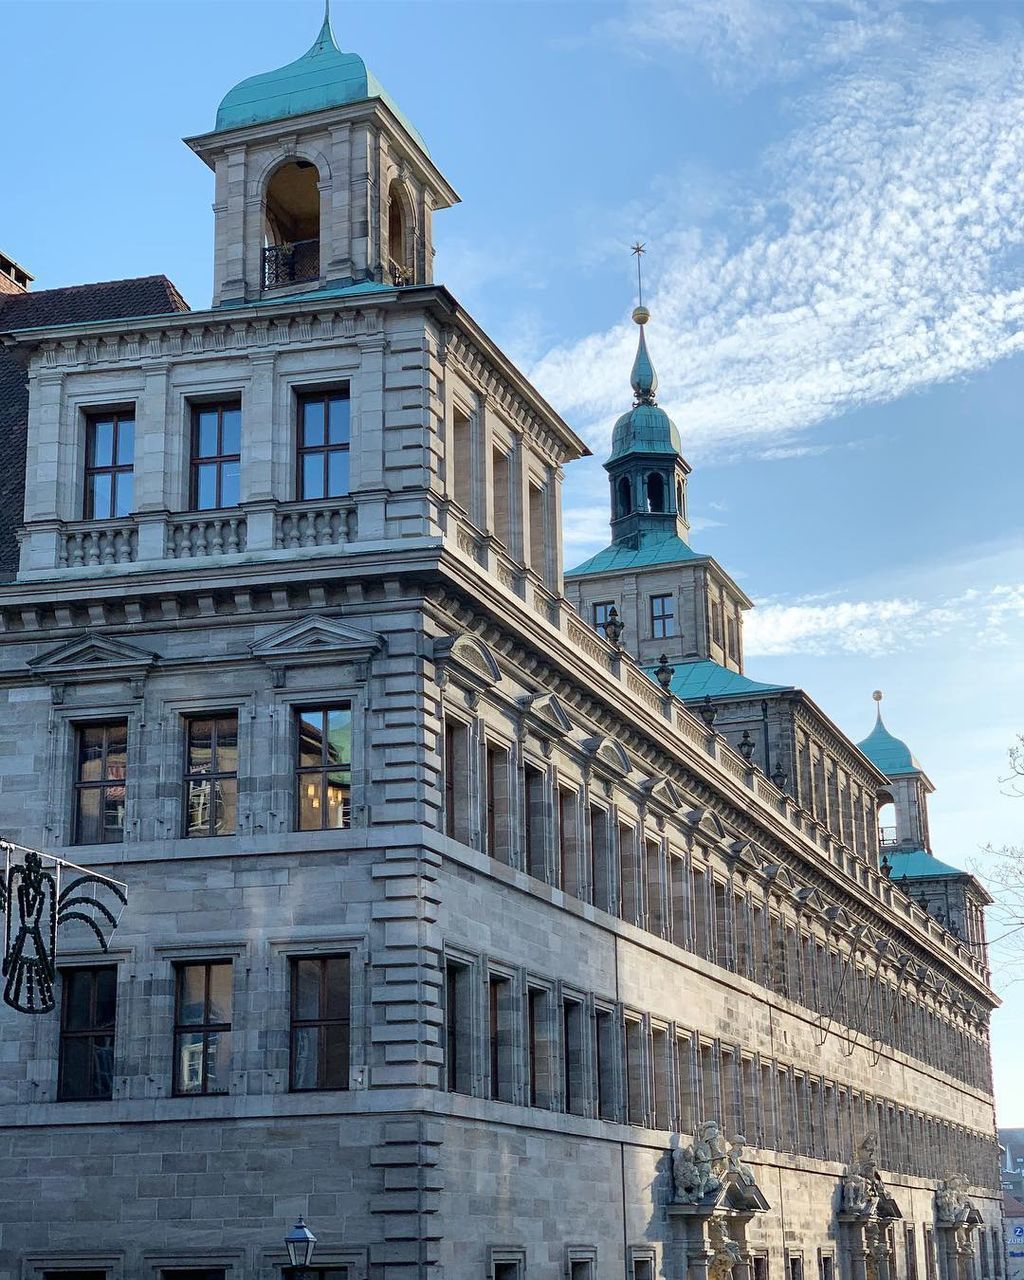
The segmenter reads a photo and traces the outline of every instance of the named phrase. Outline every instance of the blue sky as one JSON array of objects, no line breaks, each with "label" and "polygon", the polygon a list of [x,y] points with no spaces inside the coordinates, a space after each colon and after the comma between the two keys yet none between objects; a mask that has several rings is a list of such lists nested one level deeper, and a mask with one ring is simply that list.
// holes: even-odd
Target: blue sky
[{"label": "blue sky", "polygon": [[[800,683],[856,740],[872,726],[871,689],[883,688],[888,726],[909,741],[938,788],[931,805],[934,847],[945,860],[984,867],[983,845],[1024,840],[1024,800],[1004,796],[1007,746],[1024,726],[1024,411],[1024,5],[846,0],[692,0],[589,4],[334,0],[337,41],[361,54],[422,133],[464,204],[436,216],[437,273],[591,443],[597,457],[567,470],[566,564],[576,563],[608,541],[603,458],[615,416],[629,405],[628,373],[634,346],[632,240],[645,240],[651,351],[690,463],[694,545],[717,556],[758,603],[747,624],[747,670],[759,679]],[[7,57],[0,97],[6,109],[0,247],[37,275],[37,287],[166,271],[195,307],[209,303],[212,274],[212,176],[178,139],[211,128],[218,99],[239,79],[297,57],[314,39],[323,9],[317,0],[134,0],[124,3],[0,2]],[[1001,1124],[1023,1125],[1024,986],[998,977],[1006,1004],[993,1023]]]}]

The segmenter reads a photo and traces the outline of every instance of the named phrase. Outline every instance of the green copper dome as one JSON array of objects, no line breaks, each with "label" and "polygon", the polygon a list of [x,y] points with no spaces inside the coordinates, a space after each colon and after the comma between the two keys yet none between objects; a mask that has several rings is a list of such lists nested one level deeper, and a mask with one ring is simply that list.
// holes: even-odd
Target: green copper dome
[{"label": "green copper dome", "polygon": [[867,738],[857,744],[860,751],[883,773],[890,777],[917,772],[923,772],[922,767],[913,755],[906,743],[892,735],[885,726],[882,720],[879,708],[875,727]]},{"label": "green copper dome", "polygon": [[637,308],[633,317],[640,325],[638,348],[631,373],[631,382],[635,399],[634,407],[618,419],[613,429],[611,454],[608,461],[612,462],[630,453],[667,454],[681,454],[681,441],[678,431],[671,419],[655,402],[658,379],[646,346],[644,326],[648,312],[643,308]]},{"label": "green copper dome", "polygon": [[231,89],[219,104],[214,132],[221,132],[254,124],[285,119],[377,97],[385,103],[427,155],[427,149],[421,137],[357,54],[341,52],[335,40],[329,18],[325,17],[323,25],[315,43],[303,56],[281,68],[248,78]]}]

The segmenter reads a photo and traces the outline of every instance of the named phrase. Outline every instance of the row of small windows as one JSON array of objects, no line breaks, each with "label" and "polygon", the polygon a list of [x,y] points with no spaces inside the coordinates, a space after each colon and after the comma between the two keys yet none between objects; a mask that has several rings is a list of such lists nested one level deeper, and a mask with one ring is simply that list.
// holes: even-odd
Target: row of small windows
[{"label": "row of small windows", "polygon": [[[348,704],[295,709],[293,725],[295,830],[318,830],[348,827],[350,822],[352,713]],[[235,835],[238,823],[238,711],[184,717],[183,729],[184,753],[182,768],[182,834],[186,837]],[[75,844],[115,843],[124,840],[126,805],[130,783],[127,719],[78,725],[73,838]]]},{"label": "row of small windows", "polygon": [[445,963],[445,1080],[448,1091],[665,1131],[693,1134],[704,1119],[717,1119],[730,1139],[740,1133],[755,1147],[829,1160],[848,1161],[863,1134],[876,1131],[881,1143],[881,1164],[893,1172],[941,1177],[955,1156],[975,1185],[993,1186],[996,1180],[995,1147],[987,1138],[882,1098],[875,1098],[825,1077],[703,1036],[692,1030],[555,983],[466,955],[448,954]]},{"label": "row of small windows", "polygon": [[[298,396],[297,469],[297,499],[308,500],[342,496],[350,492],[350,401],[346,388]],[[193,405],[191,416],[189,504],[191,510],[227,509],[239,504],[242,448],[242,404],[237,401]],[[117,412],[89,415],[86,420],[84,519],[121,518],[134,510],[135,410]]]},{"label": "row of small windows", "polygon": [[[287,1266],[280,1270],[281,1280],[350,1280],[350,1269],[346,1267],[318,1267],[294,1268]],[[228,1270],[222,1267],[204,1267],[188,1268],[159,1268],[159,1280],[228,1280]],[[41,1275],[42,1280],[109,1280],[110,1272],[105,1268],[73,1269],[47,1269],[41,1272],[32,1271],[33,1276]]]},{"label": "row of small windows", "polygon": [[[340,955],[290,957],[290,1012],[289,1089],[294,1092],[348,1089],[351,1023],[350,956]],[[173,1096],[228,1094],[233,1047],[233,964],[230,959],[174,965],[173,1075]],[[115,1035],[117,1011],[117,970],[115,965],[63,969],[57,1096],[60,1101],[110,1100],[113,1096]]]},{"label": "row of small windows", "polygon": [[670,847],[661,834],[649,835],[605,805],[591,803],[576,785],[565,785],[541,765],[525,760],[514,769],[510,748],[494,740],[484,741],[480,763],[471,747],[470,725],[450,716],[445,720],[444,831],[466,845],[477,838],[470,826],[473,798],[479,795],[483,803],[481,842],[488,855],[780,994],[818,1013],[826,1026],[845,1026],[984,1089],[991,1085],[986,1044],[899,985],[894,985],[769,902],[767,894],[739,881],[731,882]]}]

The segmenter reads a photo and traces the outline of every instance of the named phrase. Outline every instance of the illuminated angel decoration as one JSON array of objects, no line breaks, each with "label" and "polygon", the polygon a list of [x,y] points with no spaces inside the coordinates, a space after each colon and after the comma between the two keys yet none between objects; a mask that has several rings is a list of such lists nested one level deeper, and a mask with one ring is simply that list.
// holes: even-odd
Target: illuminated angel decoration
[{"label": "illuminated angel decoration", "polygon": [[[73,919],[85,924],[96,937],[103,951],[108,950],[109,936],[118,924],[118,915],[101,899],[105,896],[122,907],[127,903],[126,886],[109,878],[40,853],[4,842],[0,847],[6,852],[7,866],[0,884],[0,908],[6,915],[4,952],[0,972],[4,980],[3,1001],[17,1011],[32,1014],[49,1013],[55,1006],[56,947],[58,930]],[[66,869],[81,873],[61,887],[61,873]],[[43,868],[44,855],[53,863],[52,869]]]}]

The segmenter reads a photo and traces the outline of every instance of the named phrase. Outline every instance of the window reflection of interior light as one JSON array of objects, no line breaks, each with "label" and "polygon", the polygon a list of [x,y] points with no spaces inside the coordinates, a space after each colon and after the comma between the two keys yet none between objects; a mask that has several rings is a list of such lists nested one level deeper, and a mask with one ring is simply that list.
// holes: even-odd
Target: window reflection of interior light
[{"label": "window reflection of interior light", "polygon": [[311,799],[315,796],[315,788],[314,784],[307,784],[307,797]]}]

